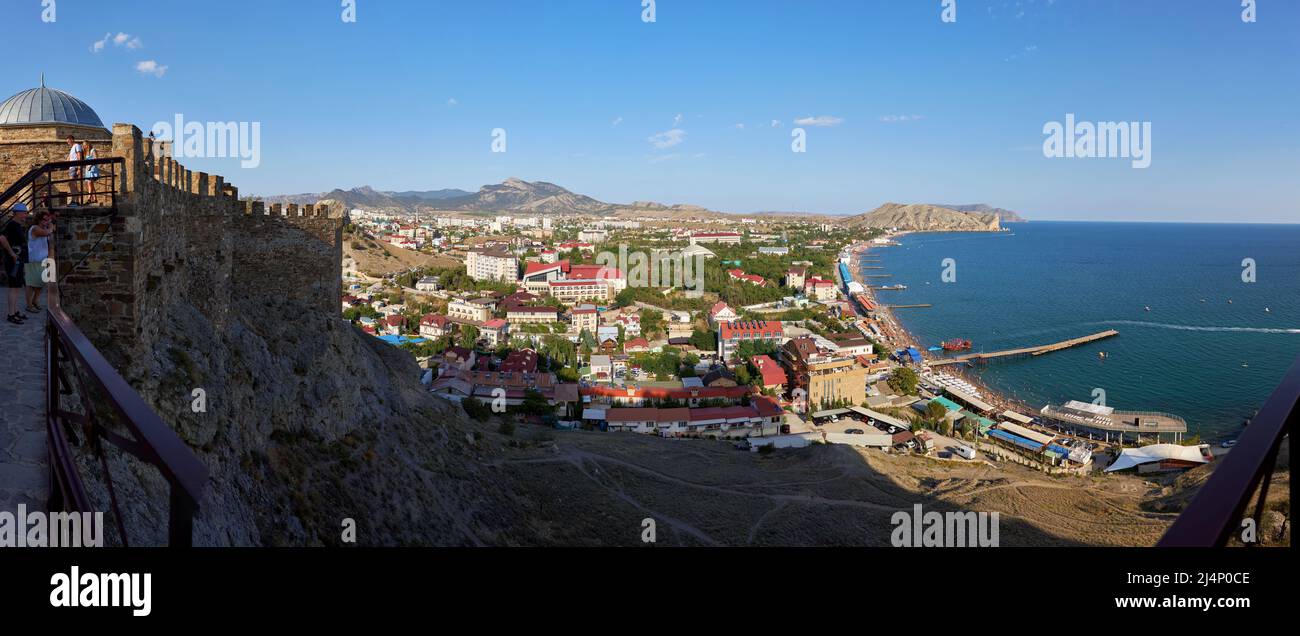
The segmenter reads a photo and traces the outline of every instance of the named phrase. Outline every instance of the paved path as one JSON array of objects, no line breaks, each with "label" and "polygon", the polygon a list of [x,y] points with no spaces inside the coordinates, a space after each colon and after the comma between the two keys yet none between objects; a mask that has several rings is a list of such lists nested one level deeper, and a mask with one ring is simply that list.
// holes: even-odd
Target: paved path
[{"label": "paved path", "polygon": [[0,511],[16,512],[18,504],[26,504],[29,509],[45,510],[48,493],[48,472],[47,439],[45,429],[45,360],[42,329],[45,323],[45,315],[43,311],[39,314],[29,314],[26,323],[20,327],[0,319],[0,356],[3,360],[4,377],[0,379]]}]

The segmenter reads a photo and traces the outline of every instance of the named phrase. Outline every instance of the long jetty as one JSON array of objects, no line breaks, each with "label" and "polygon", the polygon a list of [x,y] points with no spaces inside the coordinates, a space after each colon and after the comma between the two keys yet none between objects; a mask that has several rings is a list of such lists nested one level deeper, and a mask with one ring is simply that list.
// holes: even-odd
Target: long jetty
[{"label": "long jetty", "polygon": [[1029,355],[1036,356],[1085,344],[1118,335],[1118,330],[1108,330],[1101,332],[1051,344],[1000,351],[976,353],[929,361],[928,363],[931,367],[962,363],[970,361],[983,361],[998,358],[1021,355]]}]

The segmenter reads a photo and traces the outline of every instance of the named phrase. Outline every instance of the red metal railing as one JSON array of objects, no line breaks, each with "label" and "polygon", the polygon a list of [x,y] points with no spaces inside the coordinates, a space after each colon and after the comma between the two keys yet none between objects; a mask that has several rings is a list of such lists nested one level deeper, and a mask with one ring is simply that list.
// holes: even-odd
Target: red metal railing
[{"label": "red metal railing", "polygon": [[1252,498],[1259,495],[1252,517],[1257,525],[1262,523],[1269,486],[1281,443],[1300,417],[1300,359],[1298,359],[1247,427],[1232,450],[1222,459],[1208,480],[1159,541],[1158,546],[1175,547],[1220,547],[1226,545],[1234,533],[1242,530],[1243,515]]},{"label": "red metal railing", "polygon": [[[194,515],[197,511],[209,476],[206,467],[107,361],[62,308],[58,282],[47,283],[47,323],[45,329],[47,430],[50,466],[50,496],[46,506],[51,510],[93,512],[72,448],[86,445],[99,461],[121,544],[130,545],[110,472],[104,442],[156,468],[170,484],[168,544],[174,546],[191,546]],[[69,169],[99,166],[103,186],[99,207],[110,208],[110,217],[116,215],[120,186],[118,178],[125,163],[121,157],[83,161],[52,163],[32,170],[0,195],[0,224],[7,220],[15,203],[26,203],[31,210],[79,200],[78,195],[60,190],[58,186],[85,179],[68,173]],[[81,412],[65,410],[59,397],[76,393]],[[111,413],[111,421],[126,430],[130,437],[115,432],[100,414],[103,409]]]}]

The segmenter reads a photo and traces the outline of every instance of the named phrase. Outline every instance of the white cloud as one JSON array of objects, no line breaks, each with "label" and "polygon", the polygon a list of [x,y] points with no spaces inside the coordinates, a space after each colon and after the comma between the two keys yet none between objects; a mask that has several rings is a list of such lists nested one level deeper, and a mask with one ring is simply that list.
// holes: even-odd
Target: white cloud
[{"label": "white cloud", "polygon": [[453,107],[459,104],[459,102],[456,98],[452,97],[454,98],[449,98],[446,102],[447,106],[452,107]]},{"label": "white cloud", "polygon": [[880,121],[886,123],[903,123],[917,121],[924,119],[924,115],[887,115],[880,117]]},{"label": "white cloud", "polygon": [[1004,59],[1004,62],[1010,62],[1020,58],[1029,56],[1035,53],[1038,48],[1036,45],[1027,45],[1022,50],[1012,54]]},{"label": "white cloud", "polygon": [[744,130],[745,128],[745,124],[743,123],[737,123],[733,125],[733,129],[734,128],[738,130]]},{"label": "white cloud", "polygon": [[798,126],[833,127],[840,125],[844,120],[840,117],[821,115],[823,116],[801,118],[794,120],[794,124]]},{"label": "white cloud", "polygon": [[657,133],[647,139],[656,149],[664,149],[676,146],[683,142],[687,132],[678,128],[674,128],[668,131]]},{"label": "white cloud", "polygon": [[781,122],[778,120],[773,119],[775,120],[771,120],[770,127],[773,128],[777,128],[781,127]]},{"label": "white cloud", "polygon": [[682,114],[678,113],[674,118],[672,126],[673,128],[677,128],[682,122],[684,118]]},{"label": "white cloud", "polygon": [[623,117],[619,116],[612,121],[611,126],[615,127],[619,125],[624,121]]},{"label": "white cloud", "polygon": [[159,64],[153,60],[148,60],[137,63],[136,68],[137,72],[148,75],[153,75],[160,78],[167,72],[168,66]]},{"label": "white cloud", "polygon": [[115,35],[110,32],[105,34],[103,38],[92,43],[91,50],[94,53],[98,53],[105,49],[109,41],[116,47],[125,47],[131,50],[136,50],[144,47],[139,38],[126,33],[120,32]]}]

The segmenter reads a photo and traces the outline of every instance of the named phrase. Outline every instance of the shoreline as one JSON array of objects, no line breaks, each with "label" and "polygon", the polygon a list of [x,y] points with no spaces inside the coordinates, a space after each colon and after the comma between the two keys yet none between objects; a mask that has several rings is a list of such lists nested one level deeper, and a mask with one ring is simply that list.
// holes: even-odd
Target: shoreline
[{"label": "shoreline", "polygon": [[[853,280],[863,285],[867,297],[878,307],[877,312],[896,336],[895,340],[884,342],[894,350],[909,347],[916,347],[921,352],[924,360],[929,348],[919,344],[919,339],[904,326],[892,309],[881,303],[874,290],[869,287],[862,275],[860,265],[862,257],[872,252],[874,246],[870,243],[856,243],[848,247],[853,259],[848,270]],[[1005,391],[993,389],[976,374],[966,372],[964,366],[958,365],[939,371],[929,369],[927,364],[926,369],[933,374],[944,374],[959,378],[975,387],[981,394],[980,398],[1001,410],[1010,410],[1037,418],[1039,411],[1021,400],[1009,397]],[[915,231],[902,231],[882,237],[894,242]]]}]

